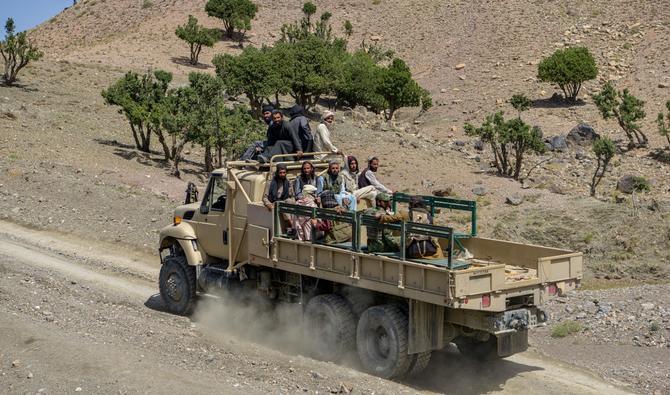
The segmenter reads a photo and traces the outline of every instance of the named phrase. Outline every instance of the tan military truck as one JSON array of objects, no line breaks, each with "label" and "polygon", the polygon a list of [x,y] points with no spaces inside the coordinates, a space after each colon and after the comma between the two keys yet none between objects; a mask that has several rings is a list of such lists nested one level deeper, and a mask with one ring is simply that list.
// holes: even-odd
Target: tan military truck
[{"label": "tan military truck", "polygon": [[[224,289],[232,293],[251,290],[273,301],[301,304],[303,309],[303,322],[295,330],[302,330],[314,357],[335,362],[349,352],[356,351],[365,370],[382,377],[395,378],[416,374],[427,366],[432,352],[455,342],[463,355],[480,358],[505,357],[527,349],[528,330],[547,321],[539,307],[546,300],[579,286],[582,275],[582,253],[479,237],[476,232],[476,203],[469,201],[429,196],[420,197],[433,213],[449,214],[463,211],[471,216],[469,231],[457,232],[450,226],[409,222],[382,224],[374,217],[359,212],[344,212],[279,203],[270,211],[261,202],[265,186],[272,176],[278,162],[287,164],[290,179],[299,173],[302,163],[275,156],[268,164],[232,162],[212,173],[206,190],[200,202],[180,206],[175,210],[173,223],[160,231],[160,253],[162,265],[159,282],[160,292],[168,311],[179,314],[189,314],[199,293],[212,293]],[[401,245],[408,234],[437,238],[444,252],[444,259],[408,259],[402,244],[399,253],[372,254],[366,251],[364,234],[369,227],[389,228],[400,236]],[[286,218],[295,215],[329,220],[351,225],[352,242],[328,245],[315,241],[297,241],[286,227]],[[411,197],[397,192],[393,197],[395,209],[402,210]],[[314,160],[316,171],[326,172],[327,162]],[[226,303],[235,303],[235,298],[225,298]]]}]

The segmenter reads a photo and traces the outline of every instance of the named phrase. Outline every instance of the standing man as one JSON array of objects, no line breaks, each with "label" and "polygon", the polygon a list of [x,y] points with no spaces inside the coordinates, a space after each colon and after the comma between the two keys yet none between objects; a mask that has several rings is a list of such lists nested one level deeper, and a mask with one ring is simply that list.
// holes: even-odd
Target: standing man
[{"label": "standing man", "polygon": [[296,132],[291,126],[289,122],[283,119],[283,113],[279,110],[275,109],[272,113],[272,122],[269,126],[267,132],[267,137],[266,146],[262,154],[258,155],[258,161],[262,163],[268,162],[274,155],[296,153],[298,158],[302,157],[303,153],[300,141]]},{"label": "standing man", "polygon": [[364,188],[371,185],[379,192],[382,192],[388,194],[393,194],[393,191],[385,186],[380,182],[377,179],[375,174],[378,170],[379,166],[379,160],[376,156],[371,156],[368,161],[368,167],[361,172],[358,179],[358,184],[359,188]]},{"label": "standing man", "polygon": [[[314,152],[327,152],[338,153],[339,149],[335,147],[331,140],[331,132],[333,128],[334,120],[334,116],[333,112],[326,110],[322,116],[322,122],[317,127],[314,137]],[[322,159],[328,154],[319,154],[316,159]]]},{"label": "standing man", "polygon": [[290,112],[291,118],[290,123],[292,128],[297,132],[301,145],[301,150],[304,152],[313,152],[314,148],[314,142],[313,137],[309,123],[309,119],[305,115],[304,109],[301,105],[296,105],[291,108]]}]

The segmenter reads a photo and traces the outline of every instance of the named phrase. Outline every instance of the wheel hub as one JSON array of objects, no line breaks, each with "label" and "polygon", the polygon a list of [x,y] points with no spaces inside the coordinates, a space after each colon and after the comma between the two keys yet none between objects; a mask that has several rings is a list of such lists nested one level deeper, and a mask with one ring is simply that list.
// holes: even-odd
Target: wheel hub
[{"label": "wheel hub", "polygon": [[178,302],[182,299],[183,295],[183,283],[181,277],[173,272],[168,278],[166,282],[167,287],[166,288],[167,292],[167,296],[174,301]]},{"label": "wheel hub", "polygon": [[390,339],[387,332],[382,328],[378,328],[376,332],[375,340],[377,350],[380,356],[384,358],[388,357],[390,351],[391,345]]}]

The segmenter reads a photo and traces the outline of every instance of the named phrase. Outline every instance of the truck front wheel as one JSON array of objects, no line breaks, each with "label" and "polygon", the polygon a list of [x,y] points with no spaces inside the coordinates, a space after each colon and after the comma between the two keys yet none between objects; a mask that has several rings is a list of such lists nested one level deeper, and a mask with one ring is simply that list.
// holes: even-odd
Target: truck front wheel
[{"label": "truck front wheel", "polygon": [[333,294],[326,294],[313,297],[307,304],[304,315],[305,335],[308,340],[311,352],[317,359],[336,362],[354,348],[356,331],[355,316],[346,300],[340,296]]},{"label": "truck front wheel", "polygon": [[364,369],[372,374],[385,378],[392,378],[401,377],[407,374],[412,364],[412,359],[408,353],[408,316],[399,306],[388,304],[390,305],[373,306],[364,311],[359,320],[357,328],[357,348],[360,360]]},{"label": "truck front wheel", "polygon": [[189,266],[184,256],[175,256],[171,255],[166,257],[160,271],[159,280],[159,287],[161,296],[164,302],[165,309],[173,314],[186,315],[190,313],[194,307],[196,296],[196,274],[195,267]]}]

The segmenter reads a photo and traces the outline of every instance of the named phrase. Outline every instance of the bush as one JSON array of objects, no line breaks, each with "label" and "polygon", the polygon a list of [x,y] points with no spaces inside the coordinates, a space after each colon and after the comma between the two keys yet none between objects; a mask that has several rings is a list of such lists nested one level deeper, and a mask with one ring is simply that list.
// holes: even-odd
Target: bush
[{"label": "bush", "polygon": [[160,134],[160,118],[161,104],[165,97],[168,86],[172,79],[172,74],[158,70],[153,73],[149,72],[143,75],[128,71],[124,76],[109,87],[101,92],[106,104],[120,107],[119,112],[125,115],[130,124],[136,147],[143,152],[150,152],[150,146],[152,134],[156,134],[163,144],[166,160],[170,157],[169,150],[164,144],[164,140]]},{"label": "bush", "polygon": [[509,102],[515,110],[516,109],[520,116],[521,112],[528,110],[532,105],[532,101],[526,96],[522,94],[514,94]]},{"label": "bush", "polygon": [[469,124],[465,124],[465,134],[472,136],[477,136],[484,142],[490,144],[494,155],[494,162],[499,174],[512,177],[518,180],[522,166],[524,155],[528,152],[544,153],[545,147],[541,137],[542,133],[538,127],[531,127],[519,118],[514,118],[506,121],[503,116],[504,112],[501,111],[487,117],[485,121],[479,128]]},{"label": "bush", "polygon": [[634,176],[633,179],[633,191],[638,192],[646,192],[650,191],[651,187],[649,181],[645,178],[641,176]]},{"label": "bush", "polygon": [[188,22],[184,25],[177,27],[175,34],[181,39],[187,42],[190,46],[190,63],[194,65],[198,64],[198,59],[203,45],[208,47],[212,47],[216,40],[216,31],[213,29],[208,29],[198,25],[198,19],[189,14]]},{"label": "bush", "polygon": [[568,320],[554,326],[551,332],[551,337],[558,338],[562,338],[572,334],[577,333],[582,331],[582,325],[578,322],[572,320]]},{"label": "bush", "polygon": [[5,25],[5,40],[0,41],[0,54],[3,58],[5,66],[5,70],[3,77],[5,84],[11,85],[16,81],[18,73],[30,62],[39,60],[44,55],[27,38],[26,32],[15,33],[15,24],[12,18],[8,18]]},{"label": "bush", "polygon": [[258,9],[256,4],[248,0],[210,0],[206,3],[205,10],[209,16],[218,18],[223,21],[225,34],[228,38],[232,38],[237,29],[241,36],[240,43],[246,31],[251,29],[251,21],[255,16]]},{"label": "bush", "polygon": [[[667,139],[669,145],[670,147],[670,99],[665,105],[669,113],[664,116],[662,112],[658,114],[657,121],[659,133]],[[664,118],[668,119],[666,124]]]},{"label": "bush", "polygon": [[386,106],[385,115],[387,120],[392,119],[396,111],[401,107],[414,106],[421,106],[424,112],[432,106],[432,101],[428,92],[419,86],[412,78],[410,69],[402,59],[395,58],[389,66],[381,70],[377,91],[380,96],[384,98]]},{"label": "bush", "polygon": [[228,94],[234,96],[245,94],[248,99],[254,115],[260,118],[263,101],[269,101],[269,97],[287,93],[290,85],[290,77],[285,67],[287,63],[279,52],[271,48],[258,49],[253,47],[249,47],[244,49],[240,55],[236,56],[227,54],[223,55],[217,55],[213,60],[217,74],[222,80]]},{"label": "bush", "polygon": [[629,140],[628,148],[642,147],[648,144],[647,136],[641,131],[641,127],[637,122],[645,117],[646,114],[643,109],[645,103],[629,93],[628,88],[621,91],[616,91],[614,87],[608,82],[599,93],[593,96],[594,101],[604,119],[615,118],[620,126],[627,136]]},{"label": "bush", "polygon": [[558,50],[548,57],[542,60],[538,66],[538,77],[540,81],[554,83],[558,85],[562,91],[565,99],[574,102],[578,96],[582,83],[596,78],[598,71],[595,60],[587,48],[581,47],[575,47]]},{"label": "bush", "polygon": [[377,90],[381,76],[381,69],[366,52],[359,50],[344,60],[335,86],[335,93],[338,103],[354,107],[361,105],[377,113],[383,111],[386,107],[386,103],[384,97],[379,94]]},{"label": "bush", "polygon": [[616,152],[616,148],[612,140],[607,137],[601,137],[594,142],[593,149],[597,159],[597,166],[592,179],[590,190],[590,195],[595,197],[596,189],[601,180],[604,176],[608,165]]}]

